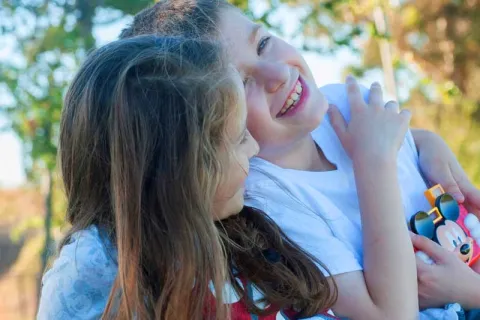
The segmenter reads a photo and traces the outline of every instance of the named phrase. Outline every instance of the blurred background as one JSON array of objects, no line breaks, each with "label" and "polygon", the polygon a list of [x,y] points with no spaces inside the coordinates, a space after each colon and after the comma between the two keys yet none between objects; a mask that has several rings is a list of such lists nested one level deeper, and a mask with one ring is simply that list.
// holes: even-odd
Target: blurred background
[{"label": "blurred background", "polygon": [[[77,68],[90,50],[114,39],[132,19],[132,15],[154,2],[145,0],[1,0],[0,11],[0,319],[34,319],[41,276],[55,252],[56,242],[68,226],[64,222],[65,199],[56,164],[58,131],[63,95]],[[365,86],[376,80],[382,83],[390,98],[398,99],[414,113],[413,126],[430,129],[442,135],[456,154],[471,179],[480,187],[480,0],[419,0],[413,1],[391,0],[299,0],[232,0],[249,16],[264,23],[273,33],[282,37],[303,51],[319,85],[343,81],[346,73],[354,73]]]}]

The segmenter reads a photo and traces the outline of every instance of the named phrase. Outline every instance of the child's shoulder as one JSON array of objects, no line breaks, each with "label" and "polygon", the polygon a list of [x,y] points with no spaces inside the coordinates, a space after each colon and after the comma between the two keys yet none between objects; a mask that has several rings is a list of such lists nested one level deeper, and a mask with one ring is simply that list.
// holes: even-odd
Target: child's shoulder
[{"label": "child's shoulder", "polygon": [[303,193],[310,189],[307,181],[313,172],[282,168],[265,160],[258,158],[253,158],[250,163],[250,170],[246,182],[247,193],[260,195],[264,194],[271,198],[275,195],[281,196],[292,193]]},{"label": "child's shoulder", "polygon": [[117,267],[114,255],[116,254],[113,249],[109,250],[109,246],[100,235],[96,226],[72,234],[68,243],[63,246],[52,266],[45,274],[42,280],[41,298],[38,315],[38,319],[69,319],[74,315],[80,319],[91,318],[102,314],[117,272]]},{"label": "child's shoulder", "polygon": [[96,226],[91,227],[74,233],[67,242],[61,249],[59,254],[52,267],[45,275],[44,280],[48,279],[47,275],[62,272],[72,271],[85,280],[89,280],[92,276],[95,278],[90,280],[98,280],[96,277],[112,276],[112,274],[116,274],[116,251],[110,244],[106,237],[104,237]]}]

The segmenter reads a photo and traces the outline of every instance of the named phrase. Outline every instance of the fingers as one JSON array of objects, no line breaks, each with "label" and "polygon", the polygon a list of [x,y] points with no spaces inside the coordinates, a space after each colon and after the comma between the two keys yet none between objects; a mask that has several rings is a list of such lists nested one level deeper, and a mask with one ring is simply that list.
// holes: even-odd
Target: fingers
[{"label": "fingers", "polygon": [[417,251],[415,254],[417,261],[417,265],[419,264],[418,261],[419,260],[425,264],[430,265],[431,265],[435,264],[434,260],[429,257],[425,252],[421,251]]},{"label": "fingers", "polygon": [[410,233],[411,238],[413,244],[415,248],[423,252],[434,261],[438,263],[443,261],[449,257],[450,252],[431,240],[425,237],[417,235],[413,233]]},{"label": "fingers", "polygon": [[[418,251],[415,256],[416,261],[417,275],[420,276],[427,273],[431,272],[432,268],[435,264],[435,262],[427,256],[425,258],[421,253],[420,255]],[[424,254],[425,253],[421,252],[422,253]]]},{"label": "fingers", "polygon": [[437,183],[443,186],[446,192],[450,193],[459,203],[464,203],[462,202],[466,199],[465,198],[460,188],[460,186],[454,176],[450,166],[446,165],[444,169],[438,172],[440,175]]},{"label": "fingers", "polygon": [[468,205],[472,211],[476,211],[476,213],[480,213],[480,190],[475,187],[467,178],[468,182],[469,183],[461,184],[459,182],[460,192],[464,194],[464,196],[468,203]]},{"label": "fingers", "polygon": [[478,260],[472,265],[471,266],[472,270],[479,274],[480,274],[480,259]]},{"label": "fingers", "polygon": [[465,208],[470,212],[475,214],[479,219],[480,217],[480,204],[478,200],[478,196],[472,197],[472,201],[469,195],[468,195],[464,203]]},{"label": "fingers", "polygon": [[369,103],[370,107],[382,108],[384,104],[383,99],[383,91],[379,83],[378,82],[374,82],[371,86],[369,94]]},{"label": "fingers", "polygon": [[398,102],[391,100],[385,105],[385,109],[388,110],[394,111],[396,113],[400,113],[400,108]]},{"label": "fingers", "polygon": [[345,135],[347,130],[347,123],[345,119],[336,106],[332,105],[330,105],[328,111],[330,117],[330,121],[333,128],[340,140],[343,141]]},{"label": "fingers", "polygon": [[[456,182],[455,184],[458,191],[452,188],[453,190],[446,189],[447,192],[452,193],[456,199],[460,202],[466,201],[465,204],[468,210],[476,213],[480,213],[480,190],[473,185],[463,169],[456,159],[453,164],[450,165],[452,178]],[[458,192],[460,196],[459,197],[455,196],[454,192]]]},{"label": "fingers", "polygon": [[463,203],[465,201],[465,197],[462,193],[459,186],[455,180],[449,168],[447,168],[441,180],[440,185],[445,186],[445,191],[453,196],[459,203]]},{"label": "fingers", "polygon": [[359,110],[364,109],[366,106],[358,84],[354,77],[350,76],[348,76],[346,80],[347,88],[347,93],[349,102],[352,112],[353,113],[354,113]]},{"label": "fingers", "polygon": [[412,117],[411,112],[407,109],[402,109],[399,114],[404,120],[407,124],[410,124],[411,118]]},{"label": "fingers", "polygon": [[[463,173],[464,178],[462,179],[457,179],[460,190],[465,196],[471,204],[475,204],[476,208],[480,210],[480,190],[475,187],[471,182],[467,176]],[[457,176],[455,173],[453,175]]]}]

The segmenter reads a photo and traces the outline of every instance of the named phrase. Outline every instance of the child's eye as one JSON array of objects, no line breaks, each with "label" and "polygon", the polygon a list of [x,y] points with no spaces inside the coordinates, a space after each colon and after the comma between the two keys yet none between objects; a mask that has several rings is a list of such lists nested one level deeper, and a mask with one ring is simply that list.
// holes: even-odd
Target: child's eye
[{"label": "child's eye", "polygon": [[246,143],[248,139],[247,134],[245,134],[242,139],[241,141],[241,145],[242,144]]},{"label": "child's eye", "polygon": [[257,49],[257,54],[260,55],[261,55],[268,43],[271,38],[270,36],[266,36],[266,37],[261,38],[258,44]]},{"label": "child's eye", "polygon": [[240,143],[243,144],[247,142],[249,137],[249,133],[248,130],[245,130],[245,132],[242,139]]}]

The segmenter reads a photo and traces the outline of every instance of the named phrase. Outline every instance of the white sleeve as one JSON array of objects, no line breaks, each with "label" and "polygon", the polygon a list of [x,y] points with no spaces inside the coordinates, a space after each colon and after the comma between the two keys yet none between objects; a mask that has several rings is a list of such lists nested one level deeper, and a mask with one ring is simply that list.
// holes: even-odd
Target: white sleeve
[{"label": "white sleeve", "polygon": [[[263,211],[270,216],[273,220],[289,238],[314,257],[327,268],[329,272],[333,275],[362,270],[361,264],[347,245],[335,236],[325,220],[318,215],[302,207],[302,205],[286,200],[292,198],[279,188],[262,188],[261,194],[252,195],[248,194],[246,200],[245,204]],[[319,267],[326,274],[325,268]],[[268,198],[261,195],[268,195]]]},{"label": "white sleeve", "polygon": [[72,242],[63,247],[59,256],[55,261],[51,269],[46,272],[42,280],[42,286],[37,319],[42,320],[54,319],[63,320],[71,319],[86,320],[100,319],[104,311],[117,270],[116,265],[108,256],[98,238],[87,231],[81,236],[75,237]]}]

